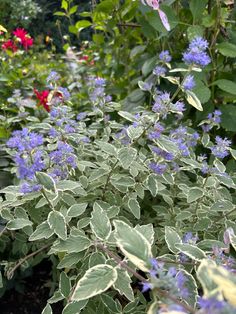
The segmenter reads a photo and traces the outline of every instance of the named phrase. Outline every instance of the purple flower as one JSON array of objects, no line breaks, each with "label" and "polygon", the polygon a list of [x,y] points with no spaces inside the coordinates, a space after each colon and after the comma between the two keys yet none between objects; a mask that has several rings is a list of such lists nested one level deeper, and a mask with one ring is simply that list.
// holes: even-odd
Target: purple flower
[{"label": "purple flower", "polygon": [[224,301],[219,301],[213,297],[208,299],[203,298],[199,298],[198,303],[201,309],[203,314],[220,314],[220,311],[227,306],[226,302]]},{"label": "purple flower", "polygon": [[165,67],[161,66],[156,66],[154,70],[153,69],[153,74],[157,76],[165,76],[165,75],[167,71],[167,69]]},{"label": "purple flower", "polygon": [[163,164],[158,164],[154,162],[152,162],[149,164],[149,168],[155,173],[161,175],[166,171],[167,165]]},{"label": "purple flower", "polygon": [[60,79],[60,75],[55,71],[51,71],[46,79],[47,83],[54,82]]},{"label": "purple flower", "polygon": [[63,98],[64,101],[68,101],[70,98],[70,94],[67,88],[60,87],[59,86],[58,91],[62,94]]},{"label": "purple flower", "polygon": [[157,113],[164,118],[166,118],[167,115],[169,110],[170,100],[170,94],[166,92],[161,92],[157,94],[154,97],[155,102],[152,108],[152,111],[156,113]]},{"label": "purple flower", "polygon": [[87,112],[82,112],[78,114],[76,118],[79,122],[80,121],[86,118],[87,116]]},{"label": "purple flower", "polygon": [[25,194],[33,192],[38,192],[42,187],[41,185],[35,184],[30,184],[27,182],[25,182],[21,184],[20,188],[20,192]]},{"label": "purple flower", "polygon": [[210,148],[212,152],[213,155],[219,158],[223,158],[229,155],[229,151],[231,143],[231,141],[226,138],[224,138],[224,139],[219,136],[216,136],[215,141],[216,139],[216,145]]},{"label": "purple flower", "polygon": [[166,51],[162,51],[159,55],[159,59],[164,62],[167,63],[171,61],[172,59],[172,58],[168,50],[164,50]]},{"label": "purple flower", "polygon": [[76,161],[76,157],[73,153],[74,151],[73,147],[68,144],[61,141],[59,141],[58,144],[57,149],[51,152],[49,155],[50,160],[52,165],[52,169],[50,170],[50,174],[55,178],[60,177],[58,178],[63,179],[67,178],[68,174],[68,167],[75,168],[77,167]]},{"label": "purple flower", "polygon": [[185,275],[184,275],[182,271],[178,272],[175,278],[176,278],[177,287],[179,291],[181,297],[183,298],[187,298],[189,296],[190,292],[186,286],[185,286],[187,279]]},{"label": "purple flower", "polygon": [[176,103],[172,103],[170,106],[171,111],[175,111],[176,112],[181,113],[186,110],[185,105],[182,101],[177,101]]},{"label": "purple flower", "polygon": [[192,90],[195,86],[196,85],[193,75],[188,75],[184,80],[182,84],[183,88],[186,90]]},{"label": "purple flower", "polygon": [[211,62],[211,60],[207,53],[205,52],[207,48],[208,44],[202,37],[197,37],[193,39],[189,45],[188,49],[183,54],[183,61],[187,64],[194,64],[201,67],[205,67],[207,65]]},{"label": "purple flower", "polygon": [[183,239],[183,243],[195,244],[197,242],[198,238],[198,236],[195,236],[191,233],[193,232],[188,232],[184,234]]},{"label": "purple flower", "polygon": [[171,153],[167,152],[163,150],[158,147],[152,147],[152,151],[156,154],[161,157],[167,161],[172,161],[174,159],[174,155]]},{"label": "purple flower", "polygon": [[106,84],[106,80],[100,77],[96,77],[94,81],[96,87],[99,87],[107,85]]},{"label": "purple flower", "polygon": [[13,136],[10,138],[6,144],[9,148],[15,148],[20,152],[26,151],[30,151],[39,146],[43,144],[43,136],[34,132],[28,132],[30,131],[26,128],[23,128],[22,131],[17,130],[12,133]]},{"label": "purple flower", "polygon": [[152,284],[147,282],[143,282],[141,283],[143,287],[142,288],[142,293],[146,292],[151,289],[153,288]]}]

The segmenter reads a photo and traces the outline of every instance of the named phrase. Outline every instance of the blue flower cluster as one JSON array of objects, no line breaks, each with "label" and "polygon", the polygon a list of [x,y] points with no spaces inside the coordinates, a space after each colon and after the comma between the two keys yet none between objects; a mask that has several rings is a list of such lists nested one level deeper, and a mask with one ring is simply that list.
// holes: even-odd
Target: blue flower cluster
[{"label": "blue flower cluster", "polygon": [[183,126],[181,126],[173,130],[171,130],[170,134],[170,138],[178,147],[182,155],[182,156],[186,157],[190,155],[190,150],[191,148],[196,146],[198,141],[200,137],[198,133],[196,132],[192,133],[192,134],[188,132],[187,128]]},{"label": "blue flower cluster", "polygon": [[76,157],[74,154],[74,150],[72,146],[68,144],[61,141],[59,141],[57,145],[57,149],[49,153],[50,162],[51,166],[49,173],[53,178],[58,179],[64,179],[68,178],[69,168],[77,168]]},{"label": "blue flower cluster", "polygon": [[204,120],[204,124],[201,125],[203,131],[207,133],[208,132],[215,126],[219,126],[219,125],[221,121],[221,117],[222,113],[220,110],[215,110],[213,113],[209,113],[205,122]]},{"label": "blue flower cluster", "polygon": [[105,86],[106,88],[106,83],[105,79],[99,77],[91,76],[88,79],[89,93],[89,97],[93,105],[97,106],[102,107],[106,104],[110,102],[111,102],[112,99],[110,95],[106,95]]},{"label": "blue flower cluster", "polygon": [[200,67],[204,67],[208,65],[211,61],[210,57],[209,56],[206,52],[206,50],[208,46],[208,42],[201,37],[195,37],[191,42],[189,45],[188,49],[183,54],[183,61],[188,65],[195,65]]},{"label": "blue flower cluster", "polygon": [[230,145],[231,145],[231,141],[226,138],[224,138],[224,139],[219,136],[216,136],[215,141],[216,139],[216,145],[214,145],[211,149],[213,155],[219,158],[223,158],[229,155]]},{"label": "blue flower cluster", "polygon": [[[154,288],[154,285],[158,283],[160,288],[164,287],[170,292],[177,297],[185,298],[189,296],[190,292],[188,289],[187,284],[187,279],[183,272],[179,271],[175,267],[171,267],[167,270],[164,263],[159,261],[154,258],[152,258],[151,260],[150,258],[150,263],[151,267],[149,271],[151,278],[153,278],[153,282],[148,282],[142,283],[143,289],[142,287],[142,292],[145,292],[149,290]],[[154,279],[158,278],[158,282]]]},{"label": "blue flower cluster", "polygon": [[[43,136],[34,132],[30,132],[26,127],[22,131],[14,131],[11,138],[7,141],[7,147],[15,150],[14,159],[17,169],[17,175],[19,179],[24,180],[20,190],[24,193],[38,190],[40,187],[35,181],[35,175],[37,171],[43,171],[46,167],[44,156],[45,155],[43,151],[42,146],[44,141]],[[33,184],[29,184],[28,180]]]}]

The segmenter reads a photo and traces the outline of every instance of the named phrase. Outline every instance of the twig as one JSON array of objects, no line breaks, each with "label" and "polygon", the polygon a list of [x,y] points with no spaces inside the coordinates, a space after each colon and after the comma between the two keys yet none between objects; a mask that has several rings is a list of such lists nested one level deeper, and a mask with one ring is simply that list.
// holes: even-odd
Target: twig
[{"label": "twig", "polygon": [[32,257],[36,255],[47,248],[51,246],[51,244],[48,244],[44,246],[28,255],[21,259],[19,261],[8,273],[7,271],[7,278],[10,279],[11,279],[14,274],[14,273],[16,270],[18,268],[27,260]]},{"label": "twig", "polygon": [[134,23],[117,23],[117,26],[128,27],[138,28],[142,26],[141,25]]}]

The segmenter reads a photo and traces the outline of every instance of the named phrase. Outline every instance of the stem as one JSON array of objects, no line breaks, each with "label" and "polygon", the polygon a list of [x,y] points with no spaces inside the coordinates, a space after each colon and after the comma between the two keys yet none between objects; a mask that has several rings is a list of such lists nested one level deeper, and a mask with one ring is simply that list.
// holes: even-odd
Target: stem
[{"label": "stem", "polygon": [[49,199],[43,187],[42,192],[43,196],[44,196],[48,203],[51,209],[54,210],[54,206],[53,205]]},{"label": "stem", "polygon": [[107,189],[107,187],[109,183],[110,178],[112,174],[112,173],[119,161],[117,160],[112,167],[107,177],[107,179],[104,187],[102,193],[102,200],[104,200],[105,193]]},{"label": "stem", "polygon": [[48,244],[44,246],[28,255],[27,254],[24,258],[20,259],[18,263],[8,272],[7,273],[7,278],[10,279],[11,279],[14,274],[14,273],[16,270],[18,268],[27,260],[32,257],[36,255],[47,248],[51,246],[51,244]]},{"label": "stem", "polygon": [[[147,283],[149,283],[149,281],[144,277],[128,266],[126,262],[125,262],[118,256],[107,248],[107,247],[100,243],[97,243],[94,245],[102,250],[110,257],[120,266],[125,269],[129,272],[135,277],[142,282]],[[193,308],[182,302],[177,298],[176,297],[169,294],[170,293],[159,288],[154,288],[153,291],[155,291],[160,295],[168,299],[181,306],[189,312],[193,314],[197,313],[196,312]]]}]

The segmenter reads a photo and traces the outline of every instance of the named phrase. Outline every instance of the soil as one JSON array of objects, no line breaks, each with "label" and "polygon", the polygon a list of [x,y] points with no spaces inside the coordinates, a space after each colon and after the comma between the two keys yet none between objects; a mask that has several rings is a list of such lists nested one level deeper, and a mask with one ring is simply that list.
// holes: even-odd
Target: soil
[{"label": "soil", "polygon": [[[7,291],[0,300],[0,314],[41,314],[42,310],[46,305],[49,298],[49,289],[45,284],[51,280],[49,275],[51,270],[51,265],[48,261],[44,261],[35,267],[34,267],[32,275],[30,277],[24,278],[24,293],[20,293],[14,289]],[[51,305],[53,310],[53,314],[61,314],[63,308],[62,303],[59,302]]]}]

